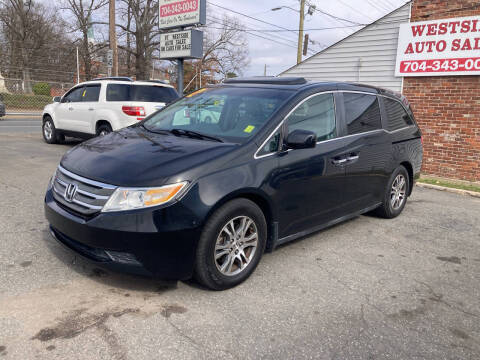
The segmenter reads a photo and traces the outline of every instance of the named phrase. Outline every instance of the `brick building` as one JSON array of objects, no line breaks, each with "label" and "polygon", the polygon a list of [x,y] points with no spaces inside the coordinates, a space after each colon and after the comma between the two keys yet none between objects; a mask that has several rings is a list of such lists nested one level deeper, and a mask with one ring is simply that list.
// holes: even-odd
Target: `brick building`
[{"label": "brick building", "polygon": [[[279,76],[302,76],[312,80],[323,81],[334,80],[367,83],[404,93],[410,101],[419,124],[424,134],[424,156],[423,173],[443,178],[480,182],[480,75],[458,75],[454,74],[446,76],[395,76],[399,29],[401,24],[442,19],[448,19],[478,16],[478,35],[471,35],[471,41],[478,37],[480,42],[480,1],[468,0],[413,0],[377,21],[284,72]],[[480,50],[472,49],[471,58],[480,58]]]},{"label": "brick building", "polygon": [[[424,134],[424,157],[423,172],[441,177],[480,182],[480,76],[433,76],[431,77],[404,77],[403,92],[411,102],[418,122]],[[454,1],[438,0],[415,0],[412,5],[411,14],[411,22],[473,16],[480,16],[480,2],[472,0],[458,0]],[[480,50],[476,55],[480,58]]]}]

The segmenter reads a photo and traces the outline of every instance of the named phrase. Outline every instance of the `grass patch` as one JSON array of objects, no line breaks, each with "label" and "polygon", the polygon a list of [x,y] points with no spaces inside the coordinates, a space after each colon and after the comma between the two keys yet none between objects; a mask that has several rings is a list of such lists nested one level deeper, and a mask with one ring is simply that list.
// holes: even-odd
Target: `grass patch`
[{"label": "grass patch", "polygon": [[4,93],[0,93],[0,98],[3,98],[3,103],[5,104],[7,113],[11,109],[36,110],[41,110],[48,104],[52,102],[52,97],[47,95],[13,94]]},{"label": "grass patch", "polygon": [[480,193],[480,186],[473,185],[467,184],[462,184],[443,180],[429,179],[422,178],[417,181],[420,183],[422,183],[434,185],[458,189],[471,191]]}]

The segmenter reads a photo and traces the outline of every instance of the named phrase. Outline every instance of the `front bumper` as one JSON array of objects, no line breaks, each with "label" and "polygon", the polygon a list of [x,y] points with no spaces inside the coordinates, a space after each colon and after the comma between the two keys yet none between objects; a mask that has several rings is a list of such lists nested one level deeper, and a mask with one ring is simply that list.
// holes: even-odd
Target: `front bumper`
[{"label": "front bumper", "polygon": [[112,213],[100,213],[91,218],[81,218],[64,209],[54,200],[50,187],[46,193],[44,209],[46,217],[50,224],[51,233],[57,241],[98,266],[111,270],[168,279],[186,280],[192,276],[197,241],[200,235],[199,220],[180,203],[161,209],[145,209],[132,211]]}]

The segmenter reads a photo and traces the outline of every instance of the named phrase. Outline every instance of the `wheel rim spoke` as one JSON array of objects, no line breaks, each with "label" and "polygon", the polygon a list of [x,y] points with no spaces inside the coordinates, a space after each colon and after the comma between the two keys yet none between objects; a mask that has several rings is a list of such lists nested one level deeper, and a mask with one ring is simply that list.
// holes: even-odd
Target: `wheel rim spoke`
[{"label": "wheel rim spoke", "polygon": [[255,254],[258,243],[258,231],[255,222],[247,216],[239,216],[227,221],[218,235],[214,250],[214,259],[216,267],[223,275],[230,276],[236,275],[245,270],[251,262]]},{"label": "wheel rim spoke", "polygon": [[406,179],[402,174],[398,174],[394,181],[393,180],[390,196],[391,205],[394,210],[396,210],[400,208],[403,204],[405,200],[406,188],[407,182],[406,184]]}]

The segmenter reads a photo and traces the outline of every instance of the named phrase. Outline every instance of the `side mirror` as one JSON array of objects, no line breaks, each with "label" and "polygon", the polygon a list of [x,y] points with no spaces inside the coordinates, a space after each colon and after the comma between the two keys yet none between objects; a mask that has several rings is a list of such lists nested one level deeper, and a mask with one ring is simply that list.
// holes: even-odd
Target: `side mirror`
[{"label": "side mirror", "polygon": [[298,129],[291,132],[288,136],[286,140],[286,144],[287,148],[294,149],[299,149],[314,148],[316,145],[317,136],[314,132],[306,130],[300,130]]},{"label": "side mirror", "polygon": [[53,101],[54,103],[59,102],[61,101],[61,97],[59,96],[55,96],[54,98],[53,96]]}]

